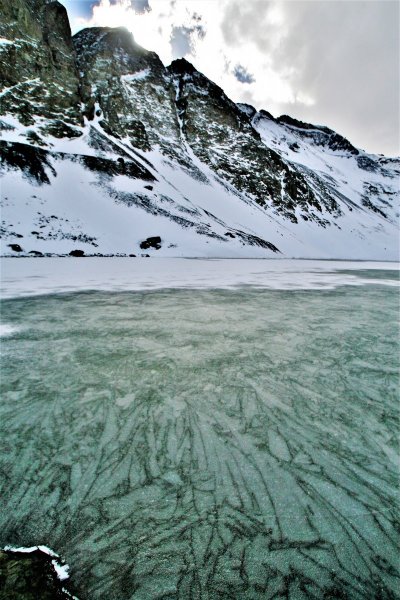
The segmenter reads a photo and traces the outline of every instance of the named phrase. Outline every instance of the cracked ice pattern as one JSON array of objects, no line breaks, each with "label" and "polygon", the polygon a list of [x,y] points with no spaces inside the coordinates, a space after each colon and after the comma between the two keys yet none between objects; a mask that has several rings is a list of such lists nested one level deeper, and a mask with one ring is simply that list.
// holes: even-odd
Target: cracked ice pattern
[{"label": "cracked ice pattern", "polygon": [[3,510],[0,516],[0,544],[25,545],[46,544],[60,552],[71,566],[71,589],[81,599],[273,599],[394,599],[398,590],[396,514],[397,474],[396,428],[398,423],[397,291],[380,285],[324,291],[227,290],[114,293],[94,292],[5,300],[1,317],[11,328],[2,341],[1,476]]}]

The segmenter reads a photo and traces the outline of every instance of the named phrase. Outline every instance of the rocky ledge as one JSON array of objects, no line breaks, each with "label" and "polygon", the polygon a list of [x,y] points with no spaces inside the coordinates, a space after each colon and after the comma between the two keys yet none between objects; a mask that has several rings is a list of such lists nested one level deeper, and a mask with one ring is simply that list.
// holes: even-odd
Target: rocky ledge
[{"label": "rocky ledge", "polygon": [[46,549],[42,550],[38,547],[30,549],[8,549],[0,550],[0,600],[72,600],[75,598],[67,591],[64,580],[67,576],[67,566],[62,567],[55,559],[56,555]]}]

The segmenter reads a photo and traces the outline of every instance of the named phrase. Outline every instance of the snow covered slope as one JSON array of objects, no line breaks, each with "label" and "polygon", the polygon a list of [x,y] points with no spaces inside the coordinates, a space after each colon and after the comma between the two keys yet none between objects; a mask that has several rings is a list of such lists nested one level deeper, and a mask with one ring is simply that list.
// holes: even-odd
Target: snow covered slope
[{"label": "snow covered slope", "polygon": [[126,29],[86,28],[71,39],[67,15],[60,3],[41,0],[17,0],[6,9],[4,22],[0,26],[0,69],[1,233],[2,255],[83,254],[227,257],[305,257],[398,260],[397,223],[399,160],[365,154],[329,128],[301,123],[285,116],[275,119],[265,111],[256,112],[253,107],[232,102],[223,91],[183,59],[165,68],[156,54],[140,48]]}]

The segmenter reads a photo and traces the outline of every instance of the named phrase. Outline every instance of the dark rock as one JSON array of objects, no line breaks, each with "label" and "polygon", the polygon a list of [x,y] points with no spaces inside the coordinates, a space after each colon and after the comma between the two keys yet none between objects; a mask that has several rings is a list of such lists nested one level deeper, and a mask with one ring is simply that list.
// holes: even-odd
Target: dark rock
[{"label": "dark rock", "polygon": [[82,162],[85,167],[92,171],[95,171],[106,174],[110,176],[115,175],[125,175],[132,178],[140,178],[149,181],[155,181],[155,177],[143,166],[138,162],[133,159],[126,161],[119,159],[117,161],[88,155],[80,157],[80,162]]},{"label": "dark rock", "polygon": [[35,131],[31,130],[29,130],[26,135],[26,139],[31,143],[35,145],[42,146],[46,146],[46,144],[43,140]]},{"label": "dark rock", "polygon": [[44,183],[49,184],[50,182],[46,169],[51,171],[54,176],[55,172],[48,159],[48,154],[45,150],[25,144],[0,141],[0,148],[2,160],[0,171],[8,169],[17,170],[21,170],[26,178],[35,180],[42,185]]},{"label": "dark rock", "polygon": [[52,564],[52,557],[39,550],[28,553],[15,552],[6,550],[0,552],[0,600],[71,600],[72,596],[63,589],[64,585],[62,585]]},{"label": "dark rock", "polygon": [[83,250],[81,250],[75,249],[70,252],[69,255],[75,257],[81,257],[85,256],[85,254]]},{"label": "dark rock", "polygon": [[378,164],[369,157],[367,156],[361,156],[357,158],[357,163],[359,168],[370,172],[377,172],[379,169],[379,164]]},{"label": "dark rock", "polygon": [[322,131],[326,133],[332,133],[334,132],[327,127],[312,124],[303,122],[287,115],[281,115],[276,119],[278,123],[282,123],[300,129],[311,130],[318,130]]},{"label": "dark rock", "polygon": [[226,232],[225,235],[226,236],[231,238],[235,238],[236,236],[230,232]]},{"label": "dark rock", "polygon": [[8,248],[9,246],[13,251],[18,252],[18,253],[23,251],[23,250],[19,244],[8,244]]},{"label": "dark rock", "polygon": [[34,250],[32,251],[30,251],[29,254],[33,256],[37,256],[40,257],[44,256],[42,252]]},{"label": "dark rock", "polygon": [[149,190],[151,191],[153,190],[153,186],[149,185],[145,185],[144,188]]},{"label": "dark rock", "polygon": [[336,150],[348,152],[354,155],[359,155],[359,150],[354,147],[347,139],[337,133],[333,133],[329,138],[328,145],[329,148],[335,151]]},{"label": "dark rock", "polygon": [[273,121],[277,121],[276,120],[271,113],[263,109],[261,109],[258,114],[262,117]]},{"label": "dark rock", "polygon": [[289,148],[293,151],[298,152],[298,151],[300,148],[299,144],[296,142],[295,142],[291,144],[290,143]]},{"label": "dark rock", "polygon": [[161,248],[161,239],[158,235],[153,237],[149,237],[145,240],[140,243],[140,248],[143,249],[153,248],[157,250]]},{"label": "dark rock", "polygon": [[363,196],[362,199],[362,205],[367,208],[378,214],[387,220],[387,216],[385,212],[375,205],[371,201],[367,196]]},{"label": "dark rock", "polygon": [[[132,34],[125,28],[94,28],[80,30],[72,39],[76,52],[78,69],[84,74],[81,80],[81,92],[87,118],[92,120],[96,101],[101,106],[103,118],[101,124],[104,130],[116,136],[129,137],[133,146],[145,151],[150,150],[154,140],[153,127],[146,128],[149,118],[162,129],[170,129],[169,123],[162,124],[162,110],[159,116],[161,104],[169,105],[169,119],[174,125],[178,142],[178,132],[176,116],[172,114],[172,102],[169,94],[160,102],[161,91],[168,83],[165,78],[166,69],[157,55],[140,47],[134,40]],[[125,84],[124,77],[147,69],[148,75],[145,82],[128,80]],[[135,90],[135,94],[127,94],[126,85]],[[148,80],[158,87],[153,89],[146,86]],[[137,94],[144,84],[146,88],[143,94]],[[92,94],[93,87],[97,91]]]},{"label": "dark rock", "polygon": [[[1,3],[0,37],[17,42],[3,46],[0,58],[0,88],[12,88],[12,92],[4,94],[1,98],[1,113],[12,112],[26,125],[33,124],[38,116],[50,120],[55,119],[71,125],[83,124],[80,107],[79,81],[67,12],[61,2],[44,0],[14,0]],[[23,86],[19,85],[23,81],[27,82]]]},{"label": "dark rock", "polygon": [[184,58],[180,58],[175,60],[171,63],[170,68],[175,73],[185,75],[185,74],[189,74],[198,73],[198,72],[192,63],[191,63]]},{"label": "dark rock", "polygon": [[258,246],[272,251],[275,253],[280,253],[280,250],[273,244],[255,235],[249,234],[245,232],[241,231],[236,231],[237,235],[242,239],[242,241],[250,245]]},{"label": "dark rock", "polygon": [[129,257],[136,257],[136,254],[129,254]]}]

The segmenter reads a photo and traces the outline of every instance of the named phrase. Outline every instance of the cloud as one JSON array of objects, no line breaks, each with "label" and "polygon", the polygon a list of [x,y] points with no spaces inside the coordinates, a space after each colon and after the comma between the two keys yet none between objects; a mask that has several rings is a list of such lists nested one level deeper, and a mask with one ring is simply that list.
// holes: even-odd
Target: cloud
[{"label": "cloud", "polygon": [[[226,44],[232,49],[239,47],[246,48],[246,55],[262,54],[272,71],[286,81],[292,93],[286,100],[274,101],[264,108],[277,112],[285,112],[300,119],[329,125],[362,147],[376,151],[399,153],[399,2],[390,0],[348,1],[332,0],[328,2],[299,0],[295,2],[254,0],[250,2],[231,0],[226,7],[221,29]],[[258,104],[261,99],[260,89],[254,88],[253,103]],[[264,77],[264,85],[268,86],[268,80]],[[261,76],[256,72],[257,82]]]},{"label": "cloud", "polygon": [[151,10],[148,0],[130,0],[130,5],[136,14],[143,14],[146,12],[150,12]]},{"label": "cloud", "polygon": [[[186,55],[195,53],[195,45],[196,37],[199,39],[203,39],[206,33],[204,27],[198,24],[190,27],[186,26],[173,26],[170,38],[170,42],[173,59],[185,57]],[[197,20],[197,14],[194,19]]]},{"label": "cloud", "polygon": [[255,78],[254,77],[246,68],[239,64],[238,64],[234,67],[233,72],[234,75],[238,81],[244,84],[250,84],[255,82]]}]

